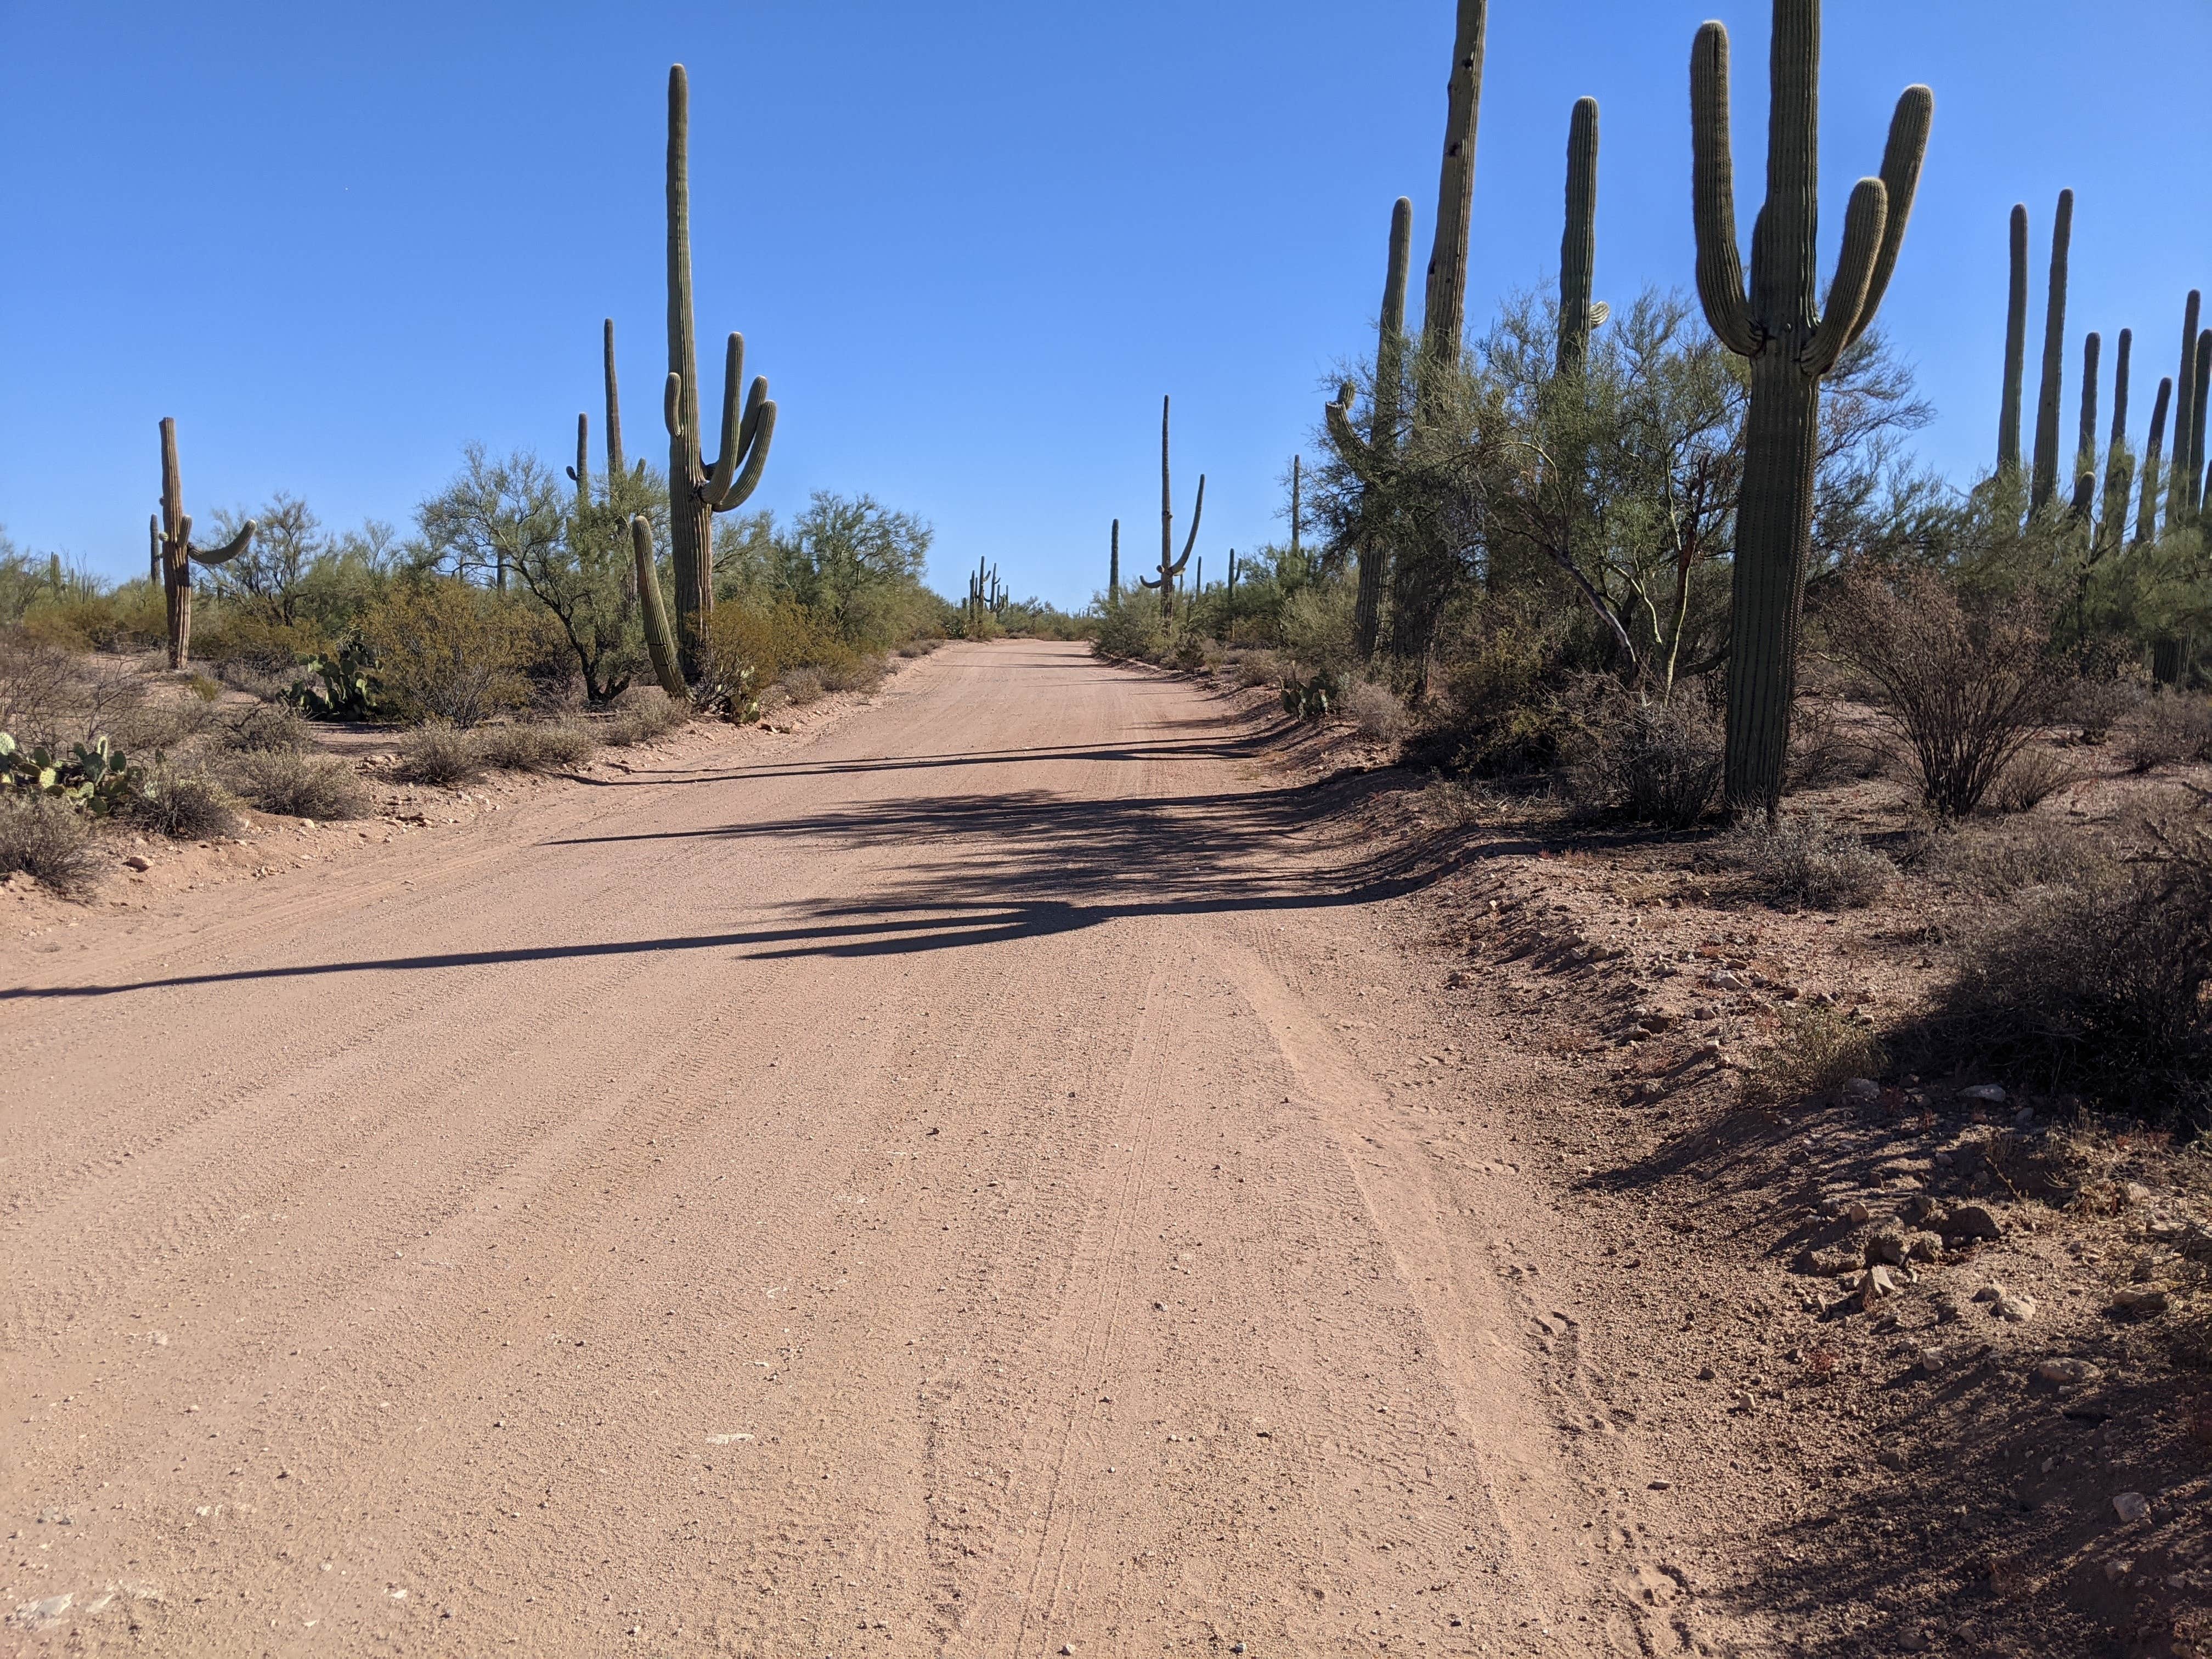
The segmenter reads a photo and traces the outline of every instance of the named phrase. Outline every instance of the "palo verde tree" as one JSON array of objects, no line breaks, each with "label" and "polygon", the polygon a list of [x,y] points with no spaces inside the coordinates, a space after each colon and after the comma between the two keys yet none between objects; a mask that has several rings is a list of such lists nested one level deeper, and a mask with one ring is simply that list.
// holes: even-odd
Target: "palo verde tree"
[{"label": "palo verde tree", "polygon": [[1908,88],[1895,109],[1880,177],[1861,179],[1850,196],[1841,257],[1823,313],[1816,295],[1820,0],[1774,0],[1767,196],[1757,223],[1747,289],[1737,238],[1729,119],[1728,31],[1717,21],[1701,27],[1692,52],[1691,84],[1698,288],[1708,322],[1724,346],[1750,362],[1747,449],[1734,563],[1724,798],[1731,811],[1776,813],[1784,784],[1804,581],[1810,547],[1820,435],[1820,380],[1872,321],[1894,271],[1918,180],[1933,114],[1933,94],[1924,85]]}]

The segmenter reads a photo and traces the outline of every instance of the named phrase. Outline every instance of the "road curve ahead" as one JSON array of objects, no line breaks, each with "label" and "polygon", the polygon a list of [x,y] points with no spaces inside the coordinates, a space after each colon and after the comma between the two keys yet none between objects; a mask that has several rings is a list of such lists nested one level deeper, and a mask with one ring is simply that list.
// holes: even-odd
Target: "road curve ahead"
[{"label": "road curve ahead", "polygon": [[1394,890],[1352,848],[1315,846],[1310,796],[1280,785],[1249,732],[1185,682],[1098,665],[1079,647],[1017,642],[947,648],[815,737],[732,736],[705,755],[542,791],[525,807],[308,871],[186,895],[155,919],[88,918],[65,949],[4,946],[4,1473],[8,1643],[33,1652],[993,1655],[1435,1651],[1557,1653],[1567,1572],[1550,1537],[1552,1438],[1481,1240],[1515,1224],[1439,1195],[1414,1127],[1340,1042],[1356,1011],[1405,992],[1370,914]]}]

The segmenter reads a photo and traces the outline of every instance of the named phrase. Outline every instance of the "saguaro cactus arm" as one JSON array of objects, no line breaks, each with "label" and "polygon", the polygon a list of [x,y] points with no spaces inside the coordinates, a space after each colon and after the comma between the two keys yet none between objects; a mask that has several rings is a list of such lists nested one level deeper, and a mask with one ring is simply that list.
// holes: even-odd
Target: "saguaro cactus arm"
[{"label": "saguaro cactus arm", "polygon": [[754,380],[740,415],[737,388],[743,383],[744,343],[742,334],[732,331],[727,338],[720,457],[704,468],[707,477],[701,493],[719,511],[727,511],[748,499],[758,484],[775,428],[775,407],[769,399],[766,377]]},{"label": "saguaro cactus arm", "polygon": [[2154,541],[2156,533],[2162,453],[2167,421],[2175,385],[2171,378],[2162,379],[2156,395],[2142,467],[2141,501],[2136,534],[2131,545],[2141,546]]},{"label": "saguaro cactus arm", "polygon": [[1856,184],[1848,206],[1843,248],[1825,313],[1807,344],[1801,361],[1808,373],[1817,378],[1832,371],[1845,346],[1861,332],[1863,317],[1870,317],[1869,297],[1876,265],[1884,246],[1889,215],[1887,189],[1879,178],[1865,178]]},{"label": "saguaro cactus arm", "polygon": [[690,707],[690,696],[682,674],[657,574],[651,524],[646,515],[637,514],[630,520],[635,580],[640,597],[643,629],[656,680],[671,701]]},{"label": "saguaro cactus arm", "polygon": [[1737,235],[1730,123],[1729,40],[1724,25],[1710,21],[1699,27],[1692,49],[1691,78],[1693,196],[1697,287],[1709,325],[1726,349],[1745,357],[1756,356],[1765,339],[1750,313]]},{"label": "saguaro cactus arm", "polygon": [[1892,282],[1909,223],[1932,127],[1934,100],[1930,88],[1917,84],[1904,91],[1894,110],[1879,177],[1885,189],[1887,214],[1881,246],[1862,305],[1860,317],[1845,345],[1859,338],[1871,324]]}]

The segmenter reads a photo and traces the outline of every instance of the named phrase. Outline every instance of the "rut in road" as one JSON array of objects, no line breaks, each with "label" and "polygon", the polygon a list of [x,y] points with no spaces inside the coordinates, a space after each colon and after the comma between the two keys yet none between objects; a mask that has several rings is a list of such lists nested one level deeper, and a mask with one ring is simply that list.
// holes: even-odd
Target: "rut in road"
[{"label": "rut in road", "polygon": [[1349,1013],[1415,994],[1364,914],[1419,878],[1316,823],[1314,794],[1281,783],[1258,736],[1187,684],[1096,664],[1080,647],[957,646],[907,671],[871,706],[810,738],[733,735],[682,760],[549,793],[528,810],[257,884],[188,895],[147,926],[95,917],[59,952],[8,945],[5,1328],[9,1603],[48,1641],[184,1654],[494,1649],[781,1653],[1355,1652],[1415,1638],[1459,1652],[1559,1651],[1584,1589],[1563,1516],[1616,1480],[1598,1453],[1561,1454],[1551,1415],[1573,1388],[1532,1360],[1490,1246],[1529,1224],[1447,1188],[1401,1107],[1337,1040]]}]

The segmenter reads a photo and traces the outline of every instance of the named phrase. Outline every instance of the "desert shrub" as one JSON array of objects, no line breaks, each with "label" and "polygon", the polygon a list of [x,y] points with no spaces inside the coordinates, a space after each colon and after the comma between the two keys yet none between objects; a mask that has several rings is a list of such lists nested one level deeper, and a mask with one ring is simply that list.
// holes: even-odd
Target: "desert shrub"
[{"label": "desert shrub", "polygon": [[161,764],[150,769],[128,812],[131,820],[173,840],[196,841],[234,833],[238,824],[235,799],[216,780],[202,771]]},{"label": "desert shrub", "polygon": [[588,760],[597,745],[590,729],[577,722],[562,721],[529,724],[501,724],[482,727],[471,734],[477,759],[485,767],[529,771],[550,771],[573,767]]},{"label": "desert shrub", "polygon": [[365,816],[370,807],[368,796],[353,769],[337,758],[282,750],[252,750],[234,755],[223,769],[222,781],[235,794],[263,811],[315,820],[343,820]]},{"label": "desert shrub", "polygon": [[1233,648],[1224,656],[1223,666],[1240,689],[1278,684],[1283,677],[1282,661],[1273,651],[1262,648]]},{"label": "desert shrub", "polygon": [[623,747],[653,740],[681,727],[692,717],[690,709],[671,701],[658,687],[632,687],[617,699],[614,716],[599,729],[601,740],[611,746]]},{"label": "desert shrub", "polygon": [[1841,718],[1828,702],[1801,697],[1792,711],[1788,785],[1791,791],[1816,789],[1851,780],[1863,780],[1881,775],[1885,764],[1884,744],[1869,741],[1865,734]]},{"label": "desert shrub", "polygon": [[1986,802],[2000,814],[2014,815],[2028,812],[2054,793],[2081,781],[2081,775],[2058,755],[2048,750],[2030,746],[2016,753],[1990,789]]},{"label": "desert shrub", "polygon": [[1388,688],[1369,681],[1355,680],[1346,688],[1343,708],[1364,736],[1376,742],[1395,743],[1405,734],[1408,722],[1403,706]]},{"label": "desert shrub", "polygon": [[1796,1005],[1784,1011],[1780,1040],[1755,1054],[1743,1078],[1746,1098],[1778,1104],[1802,1099],[1833,1090],[1856,1077],[1879,1077],[1889,1063],[1884,1045],[1872,1029],[1839,1008],[1823,1005]]},{"label": "desert shrub", "polygon": [[1632,821],[1673,829],[1687,828],[1704,818],[1717,801],[1723,769],[1723,738],[1717,723],[1696,696],[1683,694],[1667,704],[1647,704],[1610,692],[1600,695],[1567,772],[1570,798],[1586,810],[1617,814]]},{"label": "desert shrub", "polygon": [[398,775],[404,781],[448,787],[481,778],[486,766],[477,733],[461,729],[445,720],[433,720],[406,732],[400,740]]},{"label": "desert shrub", "polygon": [[713,612],[708,629],[709,678],[733,685],[744,670],[751,669],[756,684],[769,684],[793,667],[810,666],[834,674],[855,665],[864,654],[842,640],[833,628],[788,595],[754,600],[740,598],[720,600]]},{"label": "desert shrub", "polygon": [[1348,582],[1338,582],[1325,586],[1311,585],[1299,588],[1283,603],[1279,624],[1284,649],[1299,664],[1343,678],[1356,666],[1358,658],[1354,617],[1357,589]]},{"label": "desert shrub", "polygon": [[1966,599],[1935,574],[1912,572],[1892,585],[1861,578],[1846,582],[1822,614],[1832,652],[1873,684],[1876,707],[1903,736],[1917,764],[1923,801],[1941,816],[1970,815],[2037,732],[2063,716],[2071,687],[2050,650],[2048,615],[2032,597]]},{"label": "desert shrub", "polygon": [[822,664],[817,671],[827,691],[869,693],[879,688],[889,672],[882,657],[875,653],[849,653],[842,662]]},{"label": "desert shrub", "polygon": [[385,694],[416,720],[442,720],[465,729],[528,702],[531,684],[521,671],[536,642],[520,612],[495,596],[459,580],[435,579],[399,585],[364,619],[363,637],[374,655],[376,678]]},{"label": "desert shrub", "polygon": [[820,701],[827,693],[820,674],[815,668],[809,666],[791,669],[780,677],[776,684],[784,692],[793,706],[804,707]]},{"label": "desert shrub", "polygon": [[96,866],[91,825],[84,814],[61,802],[24,792],[0,791],[0,872],[22,872],[63,894],[77,895],[89,890],[95,879]]},{"label": "desert shrub", "polygon": [[330,651],[331,644],[319,629],[306,620],[285,623],[232,604],[196,609],[191,641],[192,657],[212,665],[224,683],[236,684],[240,678],[289,680],[295,664]]},{"label": "desert shrub", "polygon": [[1092,649],[1098,657],[1111,660],[1157,661],[1167,645],[1157,597],[1142,590],[1123,595],[1118,603],[1107,605],[1092,641]]},{"label": "desert shrub", "polygon": [[1455,646],[1448,657],[1433,730],[1421,746],[1442,766],[1486,775],[1512,775],[1549,771],[1559,763],[1583,728],[1574,708],[1558,691],[1566,675],[1560,641],[1549,631],[1510,623],[1487,627]]},{"label": "desert shrub", "polygon": [[2154,1116],[2201,1109],[2212,1097],[2212,1010],[2204,994],[2212,980],[2212,833],[2199,824],[2156,827],[2151,846],[2132,861],[2092,865],[2070,883],[2037,889],[1971,934],[1931,1022],[1931,1030],[1951,1052],[1972,1055],[1978,1065],[2047,1090],[2075,1089],[2106,1107]]},{"label": "desert shrub", "polygon": [[1723,855],[1742,872],[1747,885],[1759,898],[1775,906],[1825,910],[1863,907],[1878,900],[1897,872],[1891,861],[1850,833],[1838,829],[1814,813],[1775,822],[1747,821],[1735,827],[1719,844]]},{"label": "desert shrub", "polygon": [[1999,829],[1934,827],[1923,831],[1899,857],[1908,868],[1936,879],[1951,881],[1986,897],[2008,898],[2029,888],[2075,880],[2088,867],[2110,863],[2108,849],[2087,834],[2053,817],[2031,817]]},{"label": "desert shrub", "polygon": [[147,697],[118,712],[108,731],[116,745],[128,753],[156,753],[180,746],[221,727],[220,713],[209,702],[196,696]]},{"label": "desert shrub", "polygon": [[2097,745],[2107,741],[2115,725],[2145,702],[2145,688],[2137,678],[2115,676],[2077,678],[2069,687],[2065,717],[2075,725],[2080,739],[2084,744]]},{"label": "desert shrub", "polygon": [[87,584],[72,583],[63,595],[45,597],[25,611],[22,624],[33,637],[61,648],[73,651],[137,652],[164,641],[167,635],[166,598],[160,587],[139,580],[103,592]]},{"label": "desert shrub", "polygon": [[263,704],[246,708],[228,724],[223,733],[226,746],[238,751],[299,751],[312,746],[313,738],[309,724],[295,708],[282,704]]},{"label": "desert shrub", "polygon": [[2163,691],[2143,703],[2139,717],[2123,739],[2122,755],[2132,771],[2143,775],[2162,767],[2212,759],[2212,702],[2191,694]]},{"label": "desert shrub", "polygon": [[116,658],[81,654],[39,639],[21,629],[0,629],[0,730],[10,732],[26,745],[64,748],[110,732],[145,698],[145,682],[129,662]]}]

